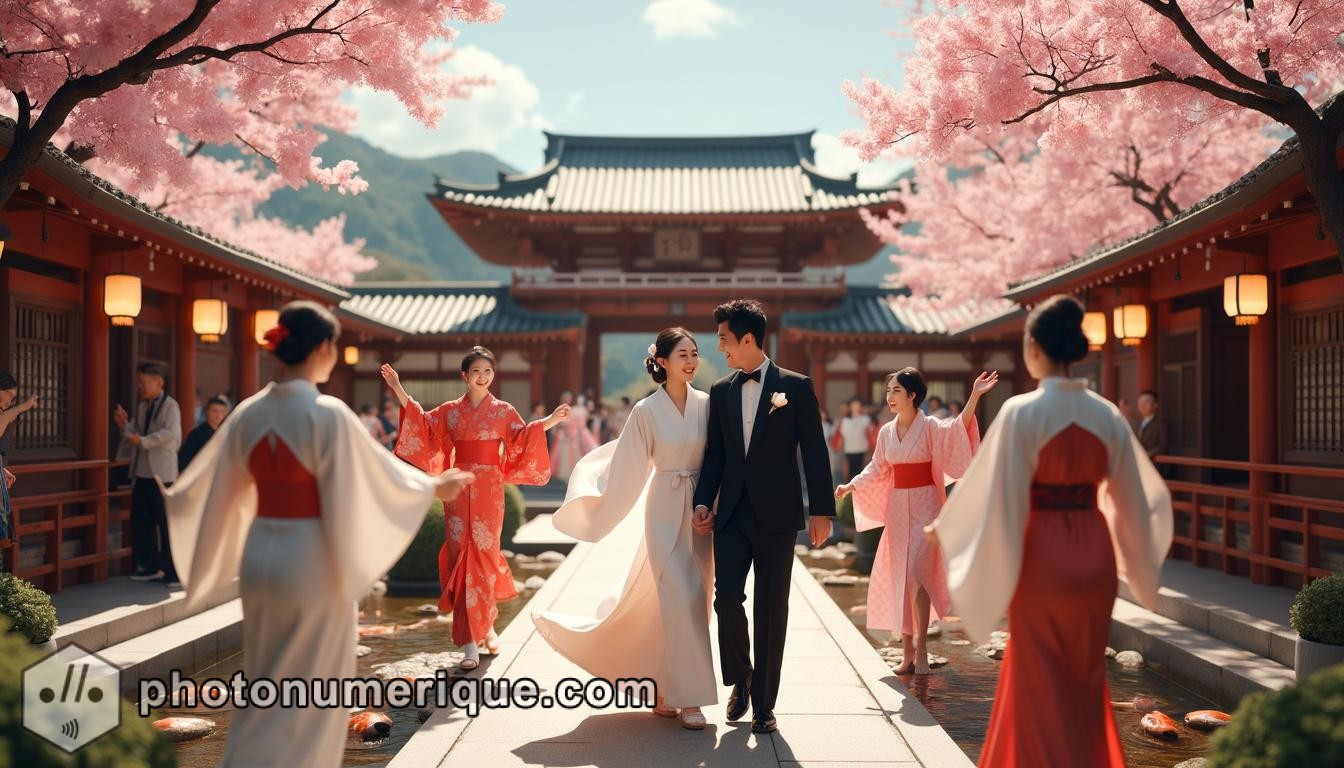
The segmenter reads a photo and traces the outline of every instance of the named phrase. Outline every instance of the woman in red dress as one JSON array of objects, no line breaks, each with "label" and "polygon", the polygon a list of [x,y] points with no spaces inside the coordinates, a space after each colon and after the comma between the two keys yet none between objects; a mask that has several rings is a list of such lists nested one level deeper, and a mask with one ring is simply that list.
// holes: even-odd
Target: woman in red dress
[{"label": "woman in red dress", "polygon": [[1081,330],[1083,307],[1072,297],[1056,296],[1031,312],[1024,341],[1024,360],[1039,389],[1006,401],[975,458],[932,527],[945,553],[954,608],[973,638],[985,639],[1007,611],[1010,635],[980,766],[1077,766],[1124,768],[1124,758],[1109,700],[1104,654],[1119,578],[1148,607],[1156,604],[1159,572],[1173,536],[1169,490],[1115,406],[1088,389],[1086,380],[1066,379],[1069,364],[1087,355],[1087,342]]},{"label": "woman in red dress", "polygon": [[451,466],[472,472],[476,479],[471,489],[445,507],[445,541],[439,555],[440,610],[453,612],[452,641],[464,651],[463,669],[478,667],[481,645],[492,655],[498,653],[498,641],[493,625],[498,615],[497,602],[517,598],[513,576],[501,552],[500,537],[504,521],[504,484],[545,485],[551,476],[545,432],[569,416],[569,406],[561,405],[547,418],[526,424],[512,405],[490,394],[497,363],[491,351],[475,346],[464,358],[460,369],[468,387],[467,393],[428,412],[407,394],[392,366],[382,365],[381,374],[402,405],[395,454],[431,474],[439,474]]}]

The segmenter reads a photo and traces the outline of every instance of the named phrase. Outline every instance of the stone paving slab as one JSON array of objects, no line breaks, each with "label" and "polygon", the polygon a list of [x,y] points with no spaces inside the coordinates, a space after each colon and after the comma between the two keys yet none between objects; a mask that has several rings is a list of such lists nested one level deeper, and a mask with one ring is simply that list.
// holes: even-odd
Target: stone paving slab
[{"label": "stone paving slab", "polygon": [[[675,720],[658,718],[646,710],[596,709],[566,710],[485,709],[475,719],[453,709],[437,710],[390,763],[388,768],[534,766],[641,768],[652,765],[750,767],[918,766],[962,768],[972,763],[904,686],[800,562],[795,562],[782,688],[777,709],[779,732],[762,736],[751,734],[748,721],[725,722],[726,686],[719,691],[719,703],[705,708],[708,728],[698,732],[683,730]],[[533,677],[547,691],[566,675],[587,679],[587,675],[554,651],[537,633],[529,615],[536,610],[589,613],[623,581],[638,542],[639,526],[624,524],[601,544],[579,544],[522,613],[500,635],[505,651],[470,674],[475,677]]]},{"label": "stone paving slab", "polygon": [[[88,651],[99,651],[156,630],[185,618],[185,593],[182,589],[170,590],[157,582],[136,582],[123,577],[115,577],[105,582],[71,587],[51,596],[59,624],[54,637],[59,648],[75,642]],[[208,602],[204,611],[237,598],[237,583],[223,589]]]}]

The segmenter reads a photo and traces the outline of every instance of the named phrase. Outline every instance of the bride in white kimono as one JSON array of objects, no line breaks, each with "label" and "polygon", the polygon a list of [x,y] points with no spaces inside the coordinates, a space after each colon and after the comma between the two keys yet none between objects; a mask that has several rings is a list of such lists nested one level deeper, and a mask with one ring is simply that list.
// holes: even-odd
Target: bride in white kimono
[{"label": "bride in white kimono", "polygon": [[689,386],[699,362],[696,342],[687,330],[676,328],[662,331],[650,349],[645,365],[660,388],[635,405],[619,438],[582,458],[571,476],[565,502],[554,516],[555,528],[581,541],[596,542],[611,534],[629,514],[642,524],[642,535],[620,597],[609,611],[598,608],[595,616],[584,617],[543,612],[532,615],[540,634],[560,653],[597,678],[653,678],[660,694],[654,714],[677,718],[686,729],[704,729],[706,721],[699,707],[718,702],[710,644],[709,621],[711,608],[712,540],[692,528],[692,494],[702,464],[708,415],[708,395]]},{"label": "bride in white kimono", "polygon": [[[284,379],[241,403],[171,488],[163,487],[173,556],[187,593],[186,610],[194,613],[214,594],[238,578],[243,610],[244,671],[248,680],[352,678],[355,674],[356,602],[401,555],[418,530],[434,496],[450,501],[472,477],[458,469],[434,478],[401,461],[377,443],[343,401],[319,393],[316,385],[326,381],[337,359],[338,322],[327,310],[311,302],[294,302],[282,310],[277,327],[267,334],[267,346],[286,367]],[[342,764],[349,713],[338,706],[278,707],[237,706],[221,765],[331,768]],[[339,703],[337,690],[329,702]]]}]

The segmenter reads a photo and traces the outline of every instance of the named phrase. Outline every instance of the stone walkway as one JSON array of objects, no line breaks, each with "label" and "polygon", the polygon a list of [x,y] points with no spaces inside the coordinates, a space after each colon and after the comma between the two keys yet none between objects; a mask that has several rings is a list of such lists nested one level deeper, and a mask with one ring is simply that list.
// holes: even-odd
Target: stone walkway
[{"label": "stone walkway", "polygon": [[[869,768],[896,766],[960,767],[972,764],[917,700],[913,698],[859,632],[799,562],[795,561],[782,689],[776,713],[780,731],[762,737],[750,733],[748,720],[728,724],[723,717],[728,688],[720,690],[720,703],[706,709],[708,728],[700,733],[682,729],[676,721],[656,717],[647,711],[578,709],[485,709],[474,719],[454,710],[437,711],[390,763],[390,768],[548,766],[619,768],[653,766],[863,766]],[[600,544],[580,544],[501,637],[503,653],[472,674],[492,678],[533,678],[548,692],[565,676],[588,680],[588,675],[552,650],[537,633],[529,617],[534,609],[589,614],[608,593],[623,582],[640,533],[638,525],[625,524]]]}]

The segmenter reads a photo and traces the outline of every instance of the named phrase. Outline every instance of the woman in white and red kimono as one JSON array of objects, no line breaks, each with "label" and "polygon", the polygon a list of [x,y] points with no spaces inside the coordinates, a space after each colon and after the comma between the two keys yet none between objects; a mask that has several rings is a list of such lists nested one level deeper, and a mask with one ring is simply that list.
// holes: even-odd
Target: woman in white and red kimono
[{"label": "woman in white and red kimono", "polygon": [[588,425],[590,411],[582,397],[575,403],[572,393],[566,391],[561,394],[561,404],[567,408],[569,416],[559,423],[551,456],[551,475],[557,479],[567,482],[579,461],[598,447],[598,442]]},{"label": "woman in white and red kimono", "polygon": [[491,655],[498,653],[498,639],[493,626],[498,614],[497,602],[517,598],[513,576],[501,552],[500,538],[505,514],[504,484],[543,485],[552,477],[545,432],[567,417],[570,407],[562,404],[549,417],[526,424],[512,405],[496,398],[488,391],[496,372],[496,357],[483,347],[474,347],[465,357],[460,368],[469,392],[428,412],[406,393],[394,368],[384,364],[381,374],[403,407],[394,453],[432,475],[452,466],[474,473],[475,483],[453,503],[445,504],[445,542],[439,553],[440,610],[453,612],[452,641],[464,651],[463,669],[474,669],[479,665],[480,645]]},{"label": "woman in white and red kimono", "polygon": [[[450,501],[472,478],[460,471],[434,478],[396,459],[372,438],[356,416],[341,400],[318,393],[336,363],[339,324],[329,311],[311,302],[296,302],[285,307],[266,345],[285,366],[281,380],[242,402],[171,488],[162,486],[174,559],[185,588],[187,614],[197,612],[236,578],[242,602],[244,663],[246,678],[330,680],[355,676],[356,602],[402,554],[418,530],[434,496]],[[237,706],[221,764],[327,768],[342,765],[349,712],[339,707],[269,707]]]},{"label": "woman in white and red kimono", "polygon": [[887,403],[896,418],[880,427],[872,460],[855,479],[835,490],[837,499],[854,492],[855,527],[859,532],[884,526],[870,578],[867,611],[867,627],[901,634],[905,660],[896,673],[928,674],[927,635],[930,618],[948,615],[951,604],[944,561],[938,548],[926,540],[922,529],[936,519],[946,499],[945,485],[961,477],[979,443],[978,424],[974,414],[980,397],[997,383],[997,373],[984,373],[974,382],[970,399],[960,418],[935,419],[920,411],[928,386],[919,370],[907,367],[887,377]]}]

